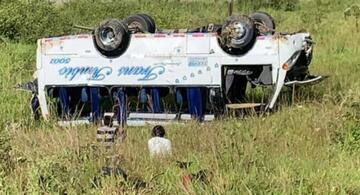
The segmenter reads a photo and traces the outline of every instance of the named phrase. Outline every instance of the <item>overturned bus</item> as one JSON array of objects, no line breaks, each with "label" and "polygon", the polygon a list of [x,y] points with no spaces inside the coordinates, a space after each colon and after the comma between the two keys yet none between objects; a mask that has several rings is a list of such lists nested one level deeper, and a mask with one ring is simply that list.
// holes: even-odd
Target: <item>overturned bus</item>
[{"label": "overturned bus", "polygon": [[[231,16],[222,24],[211,24],[193,29],[179,29],[163,30],[157,29],[153,18],[145,14],[135,14],[123,20],[112,19],[102,22],[92,33],[40,39],[38,42],[36,71],[37,81],[37,96],[43,117],[47,119],[50,115],[56,115],[64,119],[84,119],[88,121],[96,121],[109,112],[113,113],[118,122],[122,124],[135,120],[150,120],[187,119],[210,120],[223,114],[226,109],[240,107],[245,103],[268,110],[273,108],[281,90],[287,83],[308,83],[322,79],[310,75],[308,69],[312,57],[313,41],[308,33],[275,33],[275,24],[271,16],[263,12],[255,12],[247,16]],[[270,86],[272,92],[255,100],[247,97],[247,91],[259,86]]]}]

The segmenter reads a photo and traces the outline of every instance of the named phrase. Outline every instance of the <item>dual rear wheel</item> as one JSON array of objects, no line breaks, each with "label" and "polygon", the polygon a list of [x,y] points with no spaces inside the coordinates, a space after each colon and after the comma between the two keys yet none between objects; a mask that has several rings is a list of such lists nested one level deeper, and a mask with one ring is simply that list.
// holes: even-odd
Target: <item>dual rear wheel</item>
[{"label": "dual rear wheel", "polygon": [[156,26],[153,18],[146,14],[137,14],[128,17],[125,20],[113,19],[102,21],[94,31],[94,39],[95,45],[99,52],[105,56],[110,58],[119,56],[125,52],[128,46],[130,41],[130,37],[131,33],[146,32],[151,33],[155,33],[156,29]]},{"label": "dual rear wheel", "polygon": [[222,28],[219,41],[224,51],[232,55],[243,55],[251,49],[254,44],[256,40],[256,36],[261,35],[270,35],[274,34],[275,30],[275,24],[273,18],[268,14],[264,12],[254,12],[248,16],[244,15],[236,16],[231,16],[227,18]]}]

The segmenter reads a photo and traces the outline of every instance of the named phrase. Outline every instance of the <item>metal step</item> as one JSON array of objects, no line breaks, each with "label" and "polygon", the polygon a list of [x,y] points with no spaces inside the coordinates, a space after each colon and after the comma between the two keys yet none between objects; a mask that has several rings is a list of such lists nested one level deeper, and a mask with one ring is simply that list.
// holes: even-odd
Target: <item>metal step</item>
[{"label": "metal step", "polygon": [[176,119],[176,114],[162,113],[130,113],[127,119],[127,126],[139,126],[158,125],[165,125],[171,123],[171,121]]},{"label": "metal step", "polygon": [[310,84],[322,81],[324,79],[328,77],[326,76],[322,76],[312,75],[314,76],[309,76],[307,80],[302,81],[298,81],[296,80],[287,82],[283,85],[288,86],[299,85],[303,85]]},{"label": "metal step", "polygon": [[[130,118],[130,116],[127,120],[127,126],[139,126],[158,125],[166,125],[174,123],[179,124],[184,124],[185,121],[195,120],[194,119],[190,117],[192,116],[189,114],[181,114],[180,116],[180,120],[176,120],[176,114],[163,114],[164,115],[168,115],[166,119],[166,117],[161,117],[163,119],[159,120],[159,119],[161,115],[161,114],[157,114],[157,117],[150,119],[149,116],[152,116],[147,113],[145,114],[147,115],[142,115],[145,113],[137,113],[136,115],[134,112],[132,117],[136,116],[140,118]],[[215,116],[213,115],[204,115],[204,121],[206,122],[213,121],[215,118]],[[145,116],[148,118],[141,118],[138,116]],[[175,115],[175,118],[173,118],[173,115]]]},{"label": "metal step", "polygon": [[[181,114],[180,116],[180,120],[188,121],[189,120],[194,120],[191,116],[190,114]],[[215,117],[214,115],[204,115],[204,121],[212,121],[216,118]]]},{"label": "metal step", "polygon": [[130,119],[132,120],[127,120],[127,126],[139,127],[140,126],[148,126],[161,125],[165,125],[173,123],[179,123],[178,121],[174,121],[170,120],[166,121],[166,120],[161,121],[157,120],[150,120],[134,119]]},{"label": "metal step", "polygon": [[161,120],[172,120],[176,119],[177,114],[163,113],[130,113],[128,117],[128,120],[135,119],[144,119]]},{"label": "metal step", "polygon": [[245,109],[258,107],[263,106],[267,105],[266,104],[260,103],[241,103],[237,104],[226,104],[226,108],[229,109]]}]

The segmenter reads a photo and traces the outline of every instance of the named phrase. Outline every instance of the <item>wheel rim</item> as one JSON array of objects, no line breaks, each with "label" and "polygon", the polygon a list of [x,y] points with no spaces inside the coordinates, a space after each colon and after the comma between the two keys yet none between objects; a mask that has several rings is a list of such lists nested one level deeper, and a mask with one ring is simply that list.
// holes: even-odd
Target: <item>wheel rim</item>
[{"label": "wheel rim", "polygon": [[244,37],[246,33],[247,30],[246,29],[242,23],[236,23],[238,22],[234,23],[235,38],[238,39],[240,39]]},{"label": "wheel rim", "polygon": [[233,29],[232,40],[231,39],[232,44],[242,44],[244,41],[244,39],[247,33],[247,28],[240,22],[235,22],[232,26]]},{"label": "wheel rim", "polygon": [[108,28],[103,29],[100,34],[100,40],[104,45],[109,46],[113,44],[116,40],[116,35],[113,28],[108,27]]}]

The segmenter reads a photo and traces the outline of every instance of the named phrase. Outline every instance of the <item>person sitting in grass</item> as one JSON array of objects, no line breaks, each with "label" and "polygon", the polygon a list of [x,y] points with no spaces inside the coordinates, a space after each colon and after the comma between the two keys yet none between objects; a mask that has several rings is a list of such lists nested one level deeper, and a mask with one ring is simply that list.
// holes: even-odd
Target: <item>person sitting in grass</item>
[{"label": "person sitting in grass", "polygon": [[171,155],[171,141],[168,139],[164,138],[165,134],[165,130],[163,126],[159,125],[156,125],[152,130],[151,134],[152,138],[148,140],[148,146],[149,152],[151,157],[160,156],[166,156]]}]

